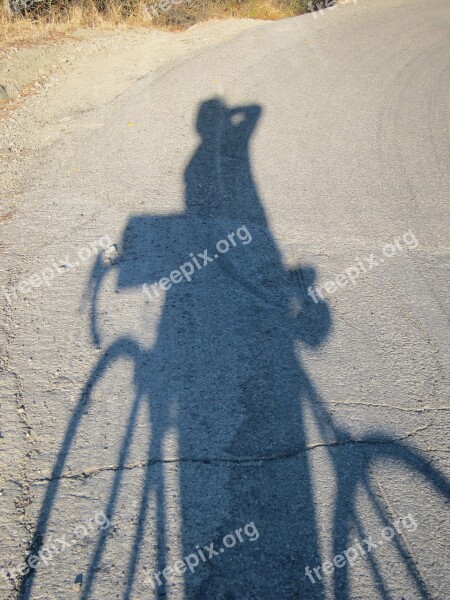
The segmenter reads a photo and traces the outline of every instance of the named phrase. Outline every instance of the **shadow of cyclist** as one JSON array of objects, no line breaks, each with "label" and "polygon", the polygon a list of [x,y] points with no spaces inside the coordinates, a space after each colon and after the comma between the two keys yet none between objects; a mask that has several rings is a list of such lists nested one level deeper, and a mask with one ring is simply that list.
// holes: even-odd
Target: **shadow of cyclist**
[{"label": "shadow of cyclist", "polygon": [[[128,219],[116,271],[118,291],[143,286],[147,297],[164,302],[154,345],[146,348],[130,337],[119,338],[105,351],[89,379],[69,423],[42,505],[31,552],[37,552],[45,535],[66,463],[92,397],[92,390],[116,361],[126,358],[134,365],[134,398],[121,442],[104,511],[112,521],[119,512],[119,497],[141,404],[148,406],[148,452],[129,553],[123,557],[124,571],[116,586],[118,597],[128,600],[142,591],[144,546],[156,543],[154,571],[159,575],[149,581],[144,592],[162,599],[178,580],[173,597],[203,600],[324,598],[323,580],[311,584],[304,571],[323,562],[319,549],[318,528],[305,428],[305,407],[309,402],[323,437],[340,445],[350,436],[337,428],[298,358],[298,344],[315,348],[324,343],[331,329],[331,315],[327,303],[313,304],[306,292],[315,280],[315,271],[311,266],[287,270],[267,220],[251,170],[249,143],[262,111],[258,105],[229,108],[217,98],[201,103],[196,126],[202,141],[185,170],[186,206],[184,213],[167,216],[137,215]],[[354,479],[341,479],[344,467],[352,473],[347,456],[339,455],[333,462],[338,490],[334,544],[337,551],[346,546],[357,486],[367,475],[366,463],[374,457],[374,450],[365,462],[355,458]],[[179,531],[180,559],[197,552],[197,565],[176,578],[169,572],[168,546],[174,542],[169,533],[168,507],[173,505],[174,488]],[[100,582],[102,560],[111,542],[105,530],[97,538],[85,572],[81,600],[87,600]],[[92,336],[96,343],[102,342],[102,327],[97,306],[102,280],[109,270],[99,258],[91,276]],[[164,466],[168,461],[177,465],[177,485],[169,491]],[[348,572],[337,574],[340,600],[349,596]],[[23,581],[20,598],[30,598],[36,571],[31,571]],[[442,492],[446,483],[432,468],[421,472]],[[212,543],[215,553],[203,560],[197,550]],[[155,508],[153,514],[153,539],[148,532],[150,504]],[[401,456],[400,447],[391,445],[391,457]],[[229,548],[224,538],[231,533],[235,542]],[[245,536],[245,526],[251,524],[253,536]],[[170,440],[171,455],[164,449]]]},{"label": "shadow of cyclist", "polygon": [[[202,141],[185,171],[186,212],[172,217],[137,217],[130,220],[124,235],[124,253],[133,256],[137,271],[122,263],[118,286],[125,287],[147,284],[149,293],[158,294],[154,284],[184,262],[192,281],[169,282],[152,357],[153,373],[139,375],[147,384],[151,413],[177,432],[179,457],[190,459],[182,464],[179,474],[181,528],[183,555],[190,555],[198,543],[214,541],[223,554],[205,564],[203,574],[186,578],[186,596],[191,598],[298,597],[307,587],[300,565],[318,563],[316,520],[308,459],[303,450],[306,443],[302,410],[303,372],[295,354],[297,341],[314,347],[323,342],[332,324],[327,304],[311,307],[301,280],[314,280],[314,269],[286,270],[269,226],[250,168],[249,142],[262,110],[257,106],[229,108],[216,98],[201,104],[196,125]],[[220,542],[224,535],[253,522],[259,533],[258,539],[226,550]],[[149,474],[139,521],[145,520],[145,505],[153,477]],[[201,268],[188,269],[190,250],[199,260]],[[322,597],[321,583],[313,590],[308,586],[308,598]],[[197,256],[207,249],[208,263]],[[158,381],[154,374],[164,372],[164,381]],[[144,238],[148,249],[139,246]]]}]

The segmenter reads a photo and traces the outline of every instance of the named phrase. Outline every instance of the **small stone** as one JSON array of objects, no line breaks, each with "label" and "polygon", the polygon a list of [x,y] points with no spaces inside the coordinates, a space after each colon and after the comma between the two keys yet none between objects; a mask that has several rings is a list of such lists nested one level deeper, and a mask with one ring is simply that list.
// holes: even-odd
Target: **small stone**
[{"label": "small stone", "polygon": [[83,581],[83,575],[82,573],[78,573],[80,574],[76,575],[74,583],[74,590],[76,591],[81,590]]},{"label": "small stone", "polygon": [[105,249],[103,257],[103,262],[106,264],[110,264],[114,262],[117,259],[118,255],[118,246],[115,244],[111,245]]}]

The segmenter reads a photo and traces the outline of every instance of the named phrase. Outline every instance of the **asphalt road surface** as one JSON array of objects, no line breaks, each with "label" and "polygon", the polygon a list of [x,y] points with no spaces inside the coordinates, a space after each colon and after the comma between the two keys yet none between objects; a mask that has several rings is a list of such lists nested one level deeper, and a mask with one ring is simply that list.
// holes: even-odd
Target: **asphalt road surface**
[{"label": "asphalt road surface", "polygon": [[2,400],[1,597],[36,599],[311,600],[450,599],[448,340],[449,176],[450,4],[443,0],[359,0],[306,16],[257,26],[225,44],[171,64],[142,79],[115,100],[79,117],[79,126],[37,156],[26,178],[15,218],[3,228],[3,269],[6,274]]}]

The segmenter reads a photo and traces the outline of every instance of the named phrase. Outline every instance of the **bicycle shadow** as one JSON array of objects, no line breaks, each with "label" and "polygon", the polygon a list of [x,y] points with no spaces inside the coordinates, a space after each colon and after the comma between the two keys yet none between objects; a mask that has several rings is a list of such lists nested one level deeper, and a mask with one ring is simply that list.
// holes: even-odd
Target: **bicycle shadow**
[{"label": "bicycle shadow", "polygon": [[[131,217],[124,231],[119,261],[111,268],[98,259],[91,276],[92,336],[96,345],[102,341],[102,325],[96,305],[104,277],[112,269],[116,272],[118,291],[145,286],[147,296],[165,298],[154,345],[148,349],[129,336],[120,338],[105,350],[85,386],[66,430],[41,509],[30,553],[35,555],[42,545],[66,464],[94,390],[112,364],[126,358],[134,365],[134,395],[104,511],[112,522],[119,511],[118,501],[141,405],[149,407],[147,467],[143,478],[137,518],[123,578],[117,584],[118,597],[130,600],[142,576],[141,565],[151,502],[155,507],[156,553],[154,570],[161,578],[148,584],[148,593],[157,598],[165,598],[172,580],[161,575],[167,567],[168,525],[164,443],[175,432],[177,449],[181,558],[195,552],[196,546],[213,542],[220,548],[224,536],[253,522],[259,538],[232,547],[200,565],[196,573],[185,572],[176,593],[179,598],[214,600],[324,598],[323,580],[311,584],[303,570],[322,563],[305,422],[305,407],[309,404],[324,438],[344,446],[352,439],[336,425],[297,356],[298,344],[316,349],[325,342],[333,326],[327,302],[313,303],[306,290],[315,282],[315,269],[309,265],[288,270],[271,231],[252,174],[248,145],[262,110],[258,105],[229,108],[218,98],[201,103],[196,126],[202,141],[185,170],[186,206],[184,213],[168,216],[139,215]],[[388,455],[417,469],[442,493],[448,496],[448,482],[415,452],[382,436],[360,441],[350,478],[341,475],[349,470],[348,455],[332,454],[337,485],[334,548],[339,553],[349,545],[350,526],[356,517],[354,505],[357,487],[369,480],[368,464]],[[86,570],[80,599],[93,597],[109,541],[107,530],[100,532]],[[335,598],[342,600],[350,595],[348,568],[335,571]],[[22,583],[19,598],[31,599],[36,570],[31,570]],[[169,275],[188,261],[193,266],[189,278]],[[378,566],[371,563],[378,588],[387,590]],[[427,593],[419,574],[415,573],[421,593]],[[156,283],[167,277],[165,294]],[[400,554],[406,560],[404,549],[399,547]],[[211,260],[205,261],[205,248]]]}]

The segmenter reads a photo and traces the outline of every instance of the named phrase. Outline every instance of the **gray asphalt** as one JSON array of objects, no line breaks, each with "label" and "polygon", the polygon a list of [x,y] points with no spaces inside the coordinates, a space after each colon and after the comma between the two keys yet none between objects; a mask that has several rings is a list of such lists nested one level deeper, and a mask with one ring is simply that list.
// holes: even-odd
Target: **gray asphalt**
[{"label": "gray asphalt", "polygon": [[[114,101],[80,117],[80,127],[40,154],[29,173],[15,219],[4,229],[4,269],[14,287],[5,306],[2,400],[1,593],[3,598],[40,599],[309,600],[450,599],[448,339],[448,244],[450,3],[436,0],[359,0],[311,15],[258,26],[225,44],[150,74]],[[8,579],[7,570],[23,566],[21,576]],[[16,286],[36,274],[35,284]]]}]

